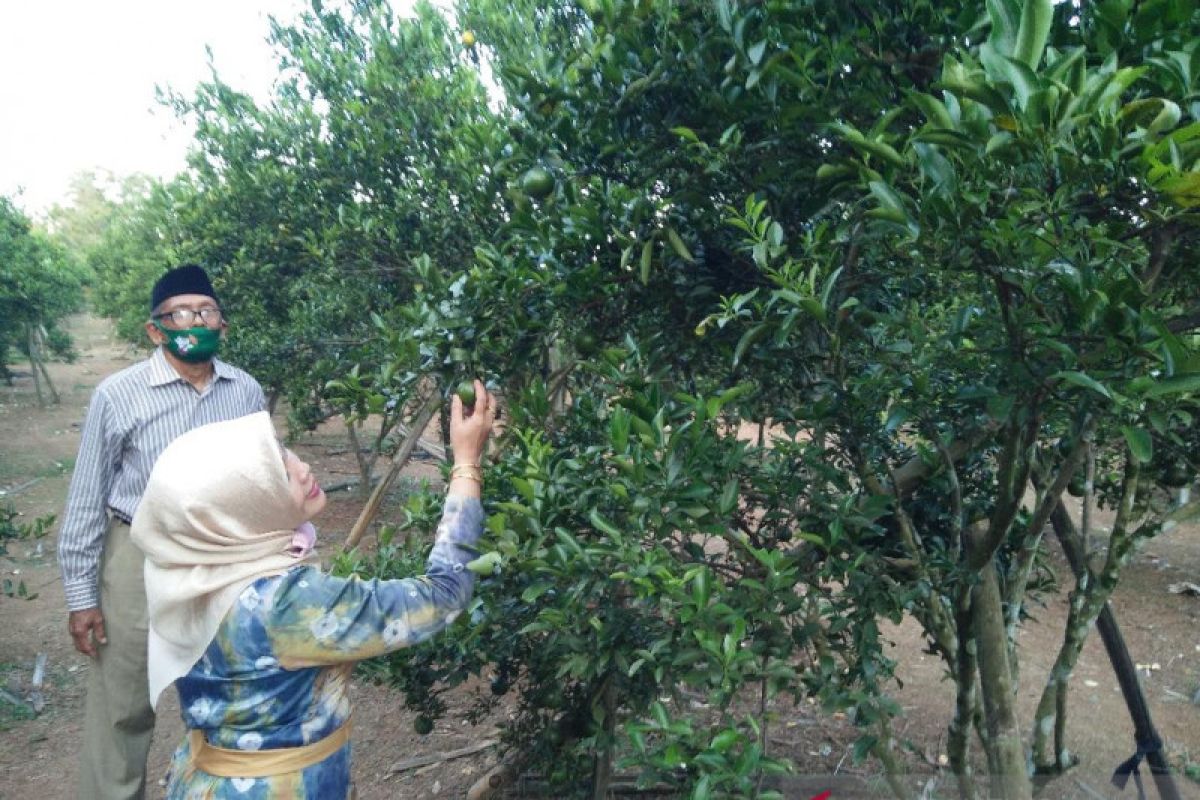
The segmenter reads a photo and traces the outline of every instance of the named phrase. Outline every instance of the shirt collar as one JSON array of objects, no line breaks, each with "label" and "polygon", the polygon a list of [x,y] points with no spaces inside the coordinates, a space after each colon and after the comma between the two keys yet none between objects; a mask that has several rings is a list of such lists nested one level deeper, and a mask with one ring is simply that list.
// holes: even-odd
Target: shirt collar
[{"label": "shirt collar", "polygon": [[[175,370],[167,360],[161,347],[156,347],[149,360],[148,384],[153,387],[166,385],[176,381],[183,381],[183,379]],[[220,359],[214,358],[213,361],[215,378],[219,380],[233,380],[234,376],[231,367]]]}]

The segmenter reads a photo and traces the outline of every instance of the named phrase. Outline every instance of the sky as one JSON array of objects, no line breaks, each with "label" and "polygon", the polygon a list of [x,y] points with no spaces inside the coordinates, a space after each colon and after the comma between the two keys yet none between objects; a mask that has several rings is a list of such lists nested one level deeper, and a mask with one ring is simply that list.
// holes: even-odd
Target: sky
[{"label": "sky", "polygon": [[0,4],[0,195],[9,196],[29,214],[38,214],[56,202],[64,202],[70,176],[86,169],[108,170],[120,177],[137,171],[167,178],[182,169],[190,135],[185,126],[155,100],[155,85],[187,92],[209,75],[206,45],[211,46],[217,71],[227,83],[261,100],[268,96],[276,70],[272,50],[266,42],[269,14],[288,22],[304,7],[300,0],[3,0]]}]

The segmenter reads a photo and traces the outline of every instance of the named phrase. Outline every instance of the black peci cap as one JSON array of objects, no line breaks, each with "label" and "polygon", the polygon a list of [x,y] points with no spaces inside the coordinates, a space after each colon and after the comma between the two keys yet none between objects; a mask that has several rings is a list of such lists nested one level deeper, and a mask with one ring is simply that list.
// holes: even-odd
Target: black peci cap
[{"label": "black peci cap", "polygon": [[158,279],[153,288],[150,307],[152,312],[163,302],[172,297],[185,294],[196,294],[210,297],[219,304],[215,291],[205,271],[197,265],[187,264],[168,271]]}]

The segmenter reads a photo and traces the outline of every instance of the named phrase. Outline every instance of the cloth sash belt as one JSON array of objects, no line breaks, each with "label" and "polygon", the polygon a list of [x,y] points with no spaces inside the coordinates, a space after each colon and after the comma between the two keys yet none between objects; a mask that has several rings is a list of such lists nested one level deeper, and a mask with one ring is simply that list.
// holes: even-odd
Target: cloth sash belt
[{"label": "cloth sash belt", "polygon": [[250,778],[265,777],[297,771],[321,762],[336,752],[349,741],[351,729],[351,718],[347,719],[340,727],[327,736],[315,742],[301,746],[260,750],[241,750],[218,747],[208,743],[202,730],[194,729],[189,731],[192,767],[213,776],[232,778]]}]

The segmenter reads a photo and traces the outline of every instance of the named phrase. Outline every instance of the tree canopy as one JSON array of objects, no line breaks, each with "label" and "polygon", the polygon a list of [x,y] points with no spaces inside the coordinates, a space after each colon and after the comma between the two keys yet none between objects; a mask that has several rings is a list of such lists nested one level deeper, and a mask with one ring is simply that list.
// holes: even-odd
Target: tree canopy
[{"label": "tree canopy", "polygon": [[[1196,476],[1200,283],[1195,280],[1200,173],[1200,13],[1192,0],[1053,4],[1050,0],[892,3],[461,0],[453,23],[426,4],[403,20],[381,2],[315,3],[296,23],[271,28],[281,67],[274,100],[261,106],[214,77],[171,103],[198,128],[188,174],[125,203],[95,264],[110,312],[157,267],[181,257],[209,265],[234,325],[230,356],[257,375],[303,428],[334,412],[375,430],[374,452],[390,453],[395,426],[432,407],[462,376],[479,373],[499,387],[512,412],[488,480],[489,544],[505,562],[452,635],[379,668],[429,717],[444,712],[441,693],[488,669],[496,695],[516,694],[519,712],[507,744],[575,792],[604,786],[614,754],[643,776],[701,797],[772,796],[764,775],[788,771],[767,747],[767,714],[746,712],[737,697],[788,695],[849,712],[862,734],[857,756],[877,758],[903,795],[881,621],[915,617],[957,686],[948,752],[963,796],[978,796],[974,770],[984,769],[1002,797],[1029,797],[1029,771],[1057,775],[1072,765],[1063,699],[1086,633],[1140,542],[1196,515],[1196,502],[1176,507],[1171,490]],[[1072,590],[1071,618],[1036,720],[1020,720],[1010,702],[1029,597],[1061,588]],[[1048,529],[1070,553],[1097,534],[1058,503],[1067,490],[1117,512],[1102,553],[1061,582],[1044,568]],[[414,567],[420,543],[402,544],[389,526],[374,551],[343,556],[340,569],[388,576]],[[717,713],[700,716],[668,698],[687,688],[708,695]],[[404,526],[430,521],[430,497],[411,498]]]}]

